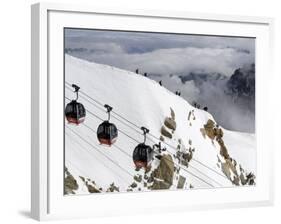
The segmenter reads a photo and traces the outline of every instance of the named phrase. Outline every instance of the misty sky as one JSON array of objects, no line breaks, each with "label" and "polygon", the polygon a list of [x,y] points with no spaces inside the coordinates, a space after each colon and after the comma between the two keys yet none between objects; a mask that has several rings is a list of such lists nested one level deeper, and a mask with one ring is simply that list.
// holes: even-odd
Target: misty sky
[{"label": "misty sky", "polygon": [[168,34],[130,32],[102,31],[96,30],[66,29],[65,34],[65,48],[72,50],[72,54],[87,60],[110,65],[124,69],[133,71],[137,68],[144,72],[160,74],[187,74],[192,71],[199,72],[215,72],[223,74],[227,76],[231,75],[236,68],[241,67],[245,64],[253,63],[255,55],[255,43],[254,39],[248,38],[241,38],[209,36]]},{"label": "misty sky", "polygon": [[[250,38],[227,37],[178,34],[108,31],[79,29],[65,29],[65,52],[69,54],[86,60],[113,66],[127,70],[134,71],[138,68],[142,74],[145,72],[149,74],[151,78],[155,79],[160,78],[163,82],[165,87],[173,91],[180,90],[183,98],[191,102],[195,100],[209,107],[216,120],[221,121],[226,128],[242,131],[254,132],[255,122],[254,110],[248,111],[247,106],[234,104],[230,98],[226,96],[223,87],[226,81],[211,82],[207,82],[199,86],[193,80],[183,83],[179,76],[183,76],[194,73],[220,74],[228,79],[233,74],[236,69],[245,67],[255,62],[255,39]],[[220,106],[217,106],[218,100],[220,101]],[[159,78],[155,75],[161,75]]]}]

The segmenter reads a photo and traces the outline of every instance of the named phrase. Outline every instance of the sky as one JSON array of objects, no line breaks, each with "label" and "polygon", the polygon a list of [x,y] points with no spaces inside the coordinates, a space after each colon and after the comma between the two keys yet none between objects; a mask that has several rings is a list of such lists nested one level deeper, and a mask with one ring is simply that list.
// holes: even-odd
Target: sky
[{"label": "sky", "polygon": [[102,31],[96,30],[66,29],[65,34],[65,48],[72,51],[73,54],[81,58],[99,63],[106,64],[128,70],[133,71],[137,68],[144,72],[160,74],[175,74],[182,75],[193,71],[204,72],[217,72],[229,76],[233,73],[234,69],[250,63],[254,62],[255,52],[255,44],[254,39],[250,38],[225,37],[196,35],[168,34],[132,32]]},{"label": "sky", "polygon": [[[157,81],[162,80],[165,87],[174,92],[178,90],[183,94],[181,96],[191,103],[193,100],[203,104],[208,107],[216,119],[229,129],[234,130],[250,132],[254,132],[255,126],[255,112],[247,106],[248,102],[236,104],[230,97],[226,95],[224,89],[225,83],[237,68],[244,68],[255,62],[255,40],[254,38],[181,34],[158,33],[115,31],[83,29],[73,29],[67,28],[65,31],[65,52],[79,58],[132,71],[139,69],[140,73],[147,73],[149,77]],[[215,82],[211,80],[199,85],[194,79],[183,83],[180,77],[188,75],[191,73],[200,74],[205,73],[211,75],[219,74],[226,79]]]}]

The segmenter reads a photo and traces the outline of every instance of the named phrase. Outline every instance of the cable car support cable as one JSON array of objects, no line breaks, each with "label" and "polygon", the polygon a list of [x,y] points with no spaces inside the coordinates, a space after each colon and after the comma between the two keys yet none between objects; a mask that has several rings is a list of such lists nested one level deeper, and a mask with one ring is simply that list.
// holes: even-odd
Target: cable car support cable
[{"label": "cable car support cable", "polygon": [[[193,158],[193,160],[199,163],[203,166],[209,169],[223,177],[227,179],[228,180],[226,177],[209,167],[199,161],[198,161]],[[114,112],[114,114],[115,114],[129,123],[135,126],[135,127],[139,127],[137,125],[132,122],[131,122],[122,116]],[[99,102],[86,94],[84,92],[80,91],[81,93],[85,95],[93,101],[97,103],[99,105],[104,105]],[[121,133],[125,135],[129,138],[137,142],[139,141],[133,138],[129,135],[122,131],[123,130],[118,129]],[[86,111],[95,117],[100,120],[104,120],[102,119],[90,111],[88,110]],[[196,170],[202,174],[202,175],[206,176],[205,174],[200,171],[196,168],[190,165],[188,165],[192,168]],[[176,150],[177,149],[173,146],[167,143],[163,142],[163,143]],[[150,133],[147,133],[151,136],[158,140],[159,139]],[[210,180],[211,179],[219,185],[222,185],[218,183],[218,182],[207,176]],[[155,143],[154,141],[149,138],[148,139]],[[87,100],[87,101],[93,105],[92,103]],[[66,99],[70,100],[70,99],[66,97]],[[171,151],[167,150],[168,151],[173,154]],[[126,125],[131,128],[133,127]],[[132,130],[136,131],[135,129]],[[84,96],[83,98],[85,99]],[[100,107],[99,109],[101,110]],[[109,117],[110,119],[110,114]],[[103,109],[102,111],[104,111]]]}]

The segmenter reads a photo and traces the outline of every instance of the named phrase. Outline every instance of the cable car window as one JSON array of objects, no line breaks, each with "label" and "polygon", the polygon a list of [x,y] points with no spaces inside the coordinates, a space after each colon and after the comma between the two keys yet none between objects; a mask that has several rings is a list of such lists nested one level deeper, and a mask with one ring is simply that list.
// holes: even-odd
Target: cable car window
[{"label": "cable car window", "polygon": [[111,125],[110,128],[110,132],[113,136],[117,133],[116,132],[114,125]]},{"label": "cable car window", "polygon": [[82,104],[79,104],[79,114],[84,115],[85,113],[85,112],[84,108]]},{"label": "cable car window", "polygon": [[65,111],[65,112],[67,115],[70,111],[70,107],[71,106],[67,105]]},{"label": "cable car window", "polygon": [[105,128],[105,133],[107,134],[111,133],[109,131],[109,127],[107,125]]},{"label": "cable car window", "polygon": [[104,132],[104,128],[103,125],[100,125],[98,129],[98,133],[100,133]]},{"label": "cable car window", "polygon": [[147,150],[145,148],[143,151],[142,149],[142,154],[143,158],[146,158]]}]

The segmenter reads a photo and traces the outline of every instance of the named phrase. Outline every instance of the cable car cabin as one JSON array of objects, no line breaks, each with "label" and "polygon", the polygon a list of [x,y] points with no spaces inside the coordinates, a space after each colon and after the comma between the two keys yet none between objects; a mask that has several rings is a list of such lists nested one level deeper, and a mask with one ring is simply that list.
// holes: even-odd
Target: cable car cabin
[{"label": "cable car cabin", "polygon": [[133,154],[133,160],[136,167],[137,168],[142,168],[142,167],[146,169],[150,164],[152,160],[153,156],[153,151],[151,147],[147,145],[143,144],[145,143],[141,143],[135,147]]},{"label": "cable car cabin", "polygon": [[86,111],[83,105],[75,100],[73,100],[69,103],[68,103],[65,109],[65,115],[68,122],[71,123],[78,125],[83,122],[84,122],[86,114]]},{"label": "cable car cabin", "polygon": [[100,124],[97,130],[97,137],[101,145],[102,144],[110,146],[116,142],[118,135],[118,130],[116,126],[108,121],[105,121],[101,124]]}]

